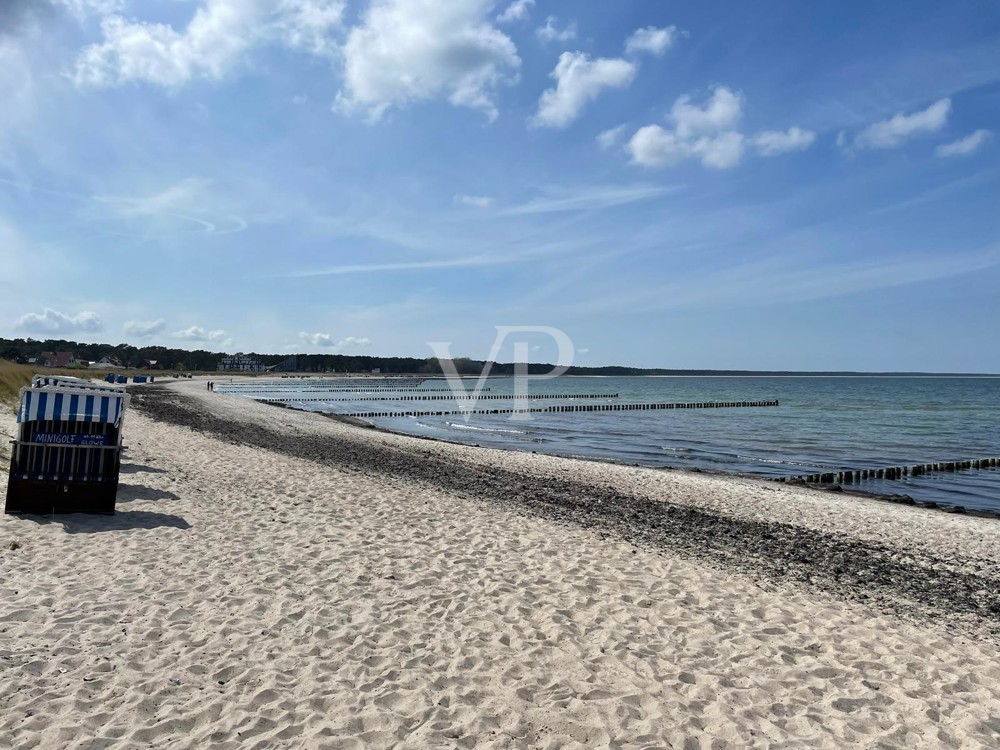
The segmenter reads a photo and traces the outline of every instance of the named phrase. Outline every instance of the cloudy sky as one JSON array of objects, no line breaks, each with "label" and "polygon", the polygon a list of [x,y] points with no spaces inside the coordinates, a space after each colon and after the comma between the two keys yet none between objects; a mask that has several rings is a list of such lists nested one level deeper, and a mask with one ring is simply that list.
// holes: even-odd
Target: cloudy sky
[{"label": "cloudy sky", "polygon": [[[573,339],[577,363],[676,367],[1000,371],[1000,5],[990,2],[774,3],[515,0],[0,0],[0,334],[249,351],[431,355],[427,341],[451,341],[454,355],[486,356],[498,325],[555,326]],[[552,360],[554,344],[536,336],[532,358]]]}]

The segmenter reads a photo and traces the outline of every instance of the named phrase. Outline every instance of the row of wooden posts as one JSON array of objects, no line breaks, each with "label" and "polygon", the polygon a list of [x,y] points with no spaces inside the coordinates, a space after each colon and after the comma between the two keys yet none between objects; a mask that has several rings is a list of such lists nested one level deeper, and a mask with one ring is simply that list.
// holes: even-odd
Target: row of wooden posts
[{"label": "row of wooden posts", "polygon": [[270,403],[279,402],[334,401],[339,400],[366,401],[397,401],[468,400],[515,400],[574,399],[599,399],[603,398],[612,399],[618,398],[619,394],[528,394],[519,396],[495,394],[491,395],[477,395],[472,393],[444,396],[440,395],[420,396],[389,396],[327,397],[323,398],[313,397],[261,397],[254,400]]},{"label": "row of wooden posts", "polygon": [[450,410],[359,412],[337,412],[341,416],[364,418],[380,418],[442,416],[471,414],[490,415],[544,413],[564,413],[618,411],[639,411],[677,409],[731,408],[746,407],[779,407],[778,399],[766,401],[718,402],[607,404],[566,405],[530,408],[480,409]]},{"label": "row of wooden posts", "polygon": [[[414,387],[398,388],[381,387],[373,388],[293,388],[285,386],[270,388],[243,388],[226,385],[224,391],[218,391],[236,395],[258,393],[287,391],[298,392],[349,393],[373,393],[396,392],[413,393],[436,392],[451,392],[451,388],[418,388]],[[489,392],[491,388],[482,388],[479,392]]]},{"label": "row of wooden posts", "polygon": [[915,477],[933,473],[986,469],[1000,467],[1000,457],[989,457],[980,459],[889,467],[862,470],[830,472],[779,478],[778,481],[798,480],[816,484],[851,484],[874,479],[898,480],[907,477]]}]

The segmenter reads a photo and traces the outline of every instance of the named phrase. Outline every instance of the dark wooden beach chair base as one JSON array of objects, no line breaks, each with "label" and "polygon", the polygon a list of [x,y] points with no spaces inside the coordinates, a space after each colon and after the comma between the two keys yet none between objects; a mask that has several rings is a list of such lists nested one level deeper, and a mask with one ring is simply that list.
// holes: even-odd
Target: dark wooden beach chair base
[{"label": "dark wooden beach chair base", "polygon": [[79,482],[23,479],[11,476],[8,484],[5,509],[5,514],[56,514],[69,513],[114,514],[118,482]]}]

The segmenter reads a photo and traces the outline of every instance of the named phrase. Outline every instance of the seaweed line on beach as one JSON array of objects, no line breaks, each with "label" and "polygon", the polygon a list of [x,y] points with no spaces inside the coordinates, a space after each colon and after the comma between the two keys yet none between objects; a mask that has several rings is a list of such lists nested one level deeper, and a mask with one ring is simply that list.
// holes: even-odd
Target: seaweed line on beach
[{"label": "seaweed line on beach", "polygon": [[346,471],[404,479],[559,522],[578,525],[647,548],[665,550],[776,583],[794,583],[817,587],[845,598],[910,616],[945,617],[950,621],[976,620],[996,635],[1000,635],[1000,577],[991,562],[937,557],[918,550],[906,550],[775,521],[741,519],[560,477],[532,475],[504,468],[465,463],[450,458],[328,435],[288,435],[260,424],[220,418],[199,408],[189,397],[161,388],[147,388],[138,393],[133,405],[156,420],[183,426],[235,443],[261,448]]}]

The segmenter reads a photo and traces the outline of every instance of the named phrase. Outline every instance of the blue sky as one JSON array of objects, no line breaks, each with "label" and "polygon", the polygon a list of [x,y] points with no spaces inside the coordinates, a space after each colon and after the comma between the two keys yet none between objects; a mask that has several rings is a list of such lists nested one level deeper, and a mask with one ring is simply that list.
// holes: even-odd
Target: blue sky
[{"label": "blue sky", "polygon": [[[577,364],[724,368],[1000,371],[1000,6],[992,2],[779,3],[340,0],[8,0],[0,3],[0,302],[0,334],[247,351],[431,355],[427,341],[450,341],[454,355],[486,356],[498,325],[555,326],[575,342]],[[533,360],[553,360],[555,344],[540,335],[530,340]]]}]

